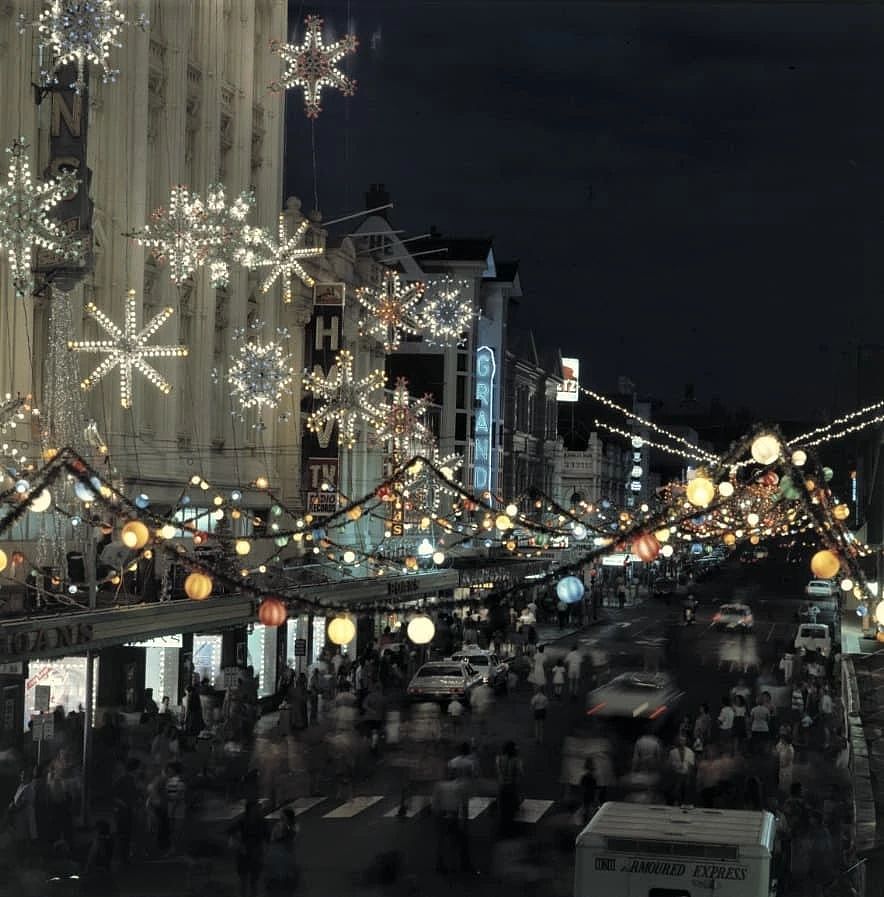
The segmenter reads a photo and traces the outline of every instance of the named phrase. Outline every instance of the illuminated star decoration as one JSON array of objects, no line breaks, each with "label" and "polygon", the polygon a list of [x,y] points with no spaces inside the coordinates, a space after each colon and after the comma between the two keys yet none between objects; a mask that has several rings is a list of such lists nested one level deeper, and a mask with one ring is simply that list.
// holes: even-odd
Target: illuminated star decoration
[{"label": "illuminated star decoration", "polygon": [[432,444],[434,440],[433,434],[425,422],[425,416],[432,396],[427,395],[414,399],[410,396],[407,379],[399,377],[392,392],[391,403],[384,408],[384,415],[377,428],[377,439],[389,441],[389,448],[395,464],[398,465],[417,454],[421,448]]},{"label": "illuminated star decoration", "polygon": [[304,90],[306,116],[314,120],[322,110],[320,102],[322,88],[327,87],[337,88],[346,96],[353,96],[357,83],[338,69],[337,65],[346,55],[355,52],[358,42],[355,36],[349,34],[340,40],[328,45],[324,44],[322,34],[323,19],[316,16],[307,16],[305,20],[305,32],[303,42],[297,45],[271,41],[271,51],[280,55],[286,66],[280,81],[271,83],[270,88],[277,91],[298,87]]},{"label": "illuminated star decoration", "polygon": [[169,208],[158,208],[151,214],[151,222],[139,231],[128,235],[150,250],[158,262],[168,261],[172,281],[178,286],[203,265],[209,266],[210,279],[213,287],[224,286],[229,282],[229,259],[245,261],[241,249],[247,231],[245,220],[255,200],[254,193],[244,192],[231,203],[227,202],[223,185],[213,185],[208,188],[205,200],[185,186],[177,185],[171,189]]},{"label": "illuminated star decoration", "polygon": [[249,409],[256,408],[260,418],[255,428],[263,428],[262,412],[264,408],[276,408],[286,393],[290,391],[294,374],[290,356],[282,343],[290,334],[283,328],[277,328],[277,335],[280,341],[264,341],[261,335],[265,323],[261,321],[256,321],[247,328],[236,331],[232,338],[240,343],[235,359],[229,367],[226,379],[231,388],[231,395],[240,405],[239,411],[234,413],[244,420]]},{"label": "illuminated star decoration", "polygon": [[[116,0],[51,0],[48,7],[40,15],[36,22],[41,45],[49,51],[50,67],[40,72],[43,85],[56,84],[58,70],[64,66],[75,63],[77,67],[77,78],[71,86],[79,95],[86,88],[85,73],[87,63],[100,66],[104,83],[115,81],[120,71],[109,66],[109,57],[112,49],[122,47],[119,38],[124,26],[128,24],[124,13],[118,8]],[[141,14],[136,21],[138,27],[144,28],[148,22]],[[27,25],[23,16],[20,16],[20,31]]]},{"label": "illuminated star decoration", "polygon": [[[429,514],[438,515],[443,494],[455,498],[460,493],[451,485],[457,472],[463,466],[463,455],[451,453],[443,457],[440,453],[438,444],[434,442],[431,447],[420,452],[432,463],[432,468],[419,459],[405,469],[402,484],[402,494],[409,504],[423,516]],[[436,470],[442,471],[444,479],[440,478]]]},{"label": "illuminated star decoration", "polygon": [[472,303],[469,297],[462,296],[463,291],[470,285],[465,281],[457,281],[447,276],[438,280],[429,282],[416,318],[426,343],[447,347],[463,344],[466,330],[468,332],[473,315]]},{"label": "illuminated star decoration", "polygon": [[26,295],[34,287],[32,274],[34,247],[39,247],[65,260],[74,261],[80,257],[80,243],[65,231],[60,224],[49,215],[50,210],[66,197],[76,192],[78,182],[72,171],[62,171],[59,176],[37,184],[32,180],[27,148],[23,138],[19,138],[5,151],[11,155],[6,185],[0,187],[0,249],[5,249],[8,257],[13,285],[18,295]]},{"label": "illuminated star decoration", "polygon": [[122,408],[132,408],[132,369],[137,369],[164,394],[172,392],[172,385],[145,359],[156,358],[183,357],[188,355],[188,348],[184,346],[170,346],[148,345],[147,341],[164,325],[175,312],[171,307],[165,308],[139,331],[137,327],[137,313],[135,291],[131,289],[127,295],[124,322],[122,329],[91,302],[84,309],[108,335],[111,339],[98,340],[70,341],[67,346],[72,352],[99,353],[107,356],[80,385],[84,391],[89,391],[107,374],[119,365],[120,372],[120,395]]},{"label": "illuminated star decoration", "polygon": [[361,423],[378,426],[387,409],[386,404],[373,402],[370,395],[383,387],[385,377],[384,370],[375,369],[357,380],[354,375],[354,361],[352,353],[345,349],[338,353],[335,363],[327,377],[318,372],[305,375],[302,387],[323,403],[307,416],[307,428],[318,435],[321,444],[328,444],[334,424],[338,426],[338,441],[343,448],[352,449],[357,441],[357,425]]},{"label": "illuminated star decoration", "polygon": [[392,352],[398,348],[403,334],[420,334],[420,327],[415,318],[415,309],[425,290],[425,284],[418,282],[403,285],[397,272],[390,270],[385,273],[383,285],[379,288],[365,287],[357,290],[356,295],[359,302],[368,313],[359,322],[360,333],[373,335],[384,344],[385,351]]},{"label": "illuminated star decoration", "polygon": [[[291,278],[294,273],[310,288],[315,284],[315,280],[309,275],[300,262],[301,259],[319,256],[323,253],[322,247],[309,247],[302,245],[310,222],[305,218],[291,236],[287,236],[287,226],[285,216],[279,215],[278,242],[274,241],[265,228],[247,228],[244,232],[244,243],[254,246],[240,251],[238,260],[250,267],[270,267],[270,271],[262,285],[262,292],[267,293],[279,278],[283,282],[283,301],[289,304],[292,300]],[[265,248],[268,254],[262,258],[259,247]]]}]

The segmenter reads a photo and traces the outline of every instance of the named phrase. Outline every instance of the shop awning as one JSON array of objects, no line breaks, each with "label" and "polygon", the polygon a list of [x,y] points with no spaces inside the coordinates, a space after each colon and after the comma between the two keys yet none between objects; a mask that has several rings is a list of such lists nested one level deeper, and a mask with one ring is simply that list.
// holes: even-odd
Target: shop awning
[{"label": "shop awning", "polygon": [[321,606],[332,607],[347,605],[354,607],[375,602],[406,602],[434,595],[441,591],[452,590],[459,585],[458,570],[449,569],[432,573],[365,579],[306,587],[299,590],[295,597],[317,603]]}]

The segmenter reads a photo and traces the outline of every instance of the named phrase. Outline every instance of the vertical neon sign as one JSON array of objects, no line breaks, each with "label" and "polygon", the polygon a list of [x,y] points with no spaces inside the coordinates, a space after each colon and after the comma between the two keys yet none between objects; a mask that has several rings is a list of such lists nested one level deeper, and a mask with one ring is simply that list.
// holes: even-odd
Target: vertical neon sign
[{"label": "vertical neon sign", "polygon": [[493,350],[488,345],[477,348],[475,378],[475,444],[473,486],[476,491],[488,491],[491,487],[491,471],[493,420],[493,387],[496,368]]}]

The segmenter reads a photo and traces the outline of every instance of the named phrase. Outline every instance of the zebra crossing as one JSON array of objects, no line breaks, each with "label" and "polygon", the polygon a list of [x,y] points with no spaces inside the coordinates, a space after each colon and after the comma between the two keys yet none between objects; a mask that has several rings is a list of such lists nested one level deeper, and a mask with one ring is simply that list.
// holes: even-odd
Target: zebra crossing
[{"label": "zebra crossing", "polygon": [[[376,818],[379,810],[381,819],[415,820],[431,812],[431,796],[424,793],[407,797],[404,806],[395,798],[385,795],[358,795],[346,801],[335,800],[322,796],[299,798],[286,804],[267,814],[266,819],[272,821],[280,819],[286,809],[291,809],[297,819],[309,813],[311,818],[319,820],[352,819],[363,814]],[[522,801],[516,820],[526,824],[537,824],[554,805],[555,800],[526,798]],[[475,796],[468,800],[468,818],[473,821],[486,813],[496,804],[496,797]],[[225,818],[236,813],[232,808],[224,812]]]}]

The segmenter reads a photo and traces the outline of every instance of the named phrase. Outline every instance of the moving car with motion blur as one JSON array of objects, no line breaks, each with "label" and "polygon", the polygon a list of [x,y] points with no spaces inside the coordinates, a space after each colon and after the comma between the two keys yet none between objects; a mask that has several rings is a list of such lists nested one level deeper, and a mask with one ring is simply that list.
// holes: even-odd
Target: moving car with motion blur
[{"label": "moving car with motion blur", "polygon": [[834,582],[827,580],[814,579],[809,581],[805,589],[805,594],[810,597],[818,597],[829,598],[837,596],[838,588]]},{"label": "moving car with motion blur", "polygon": [[754,626],[754,619],[751,609],[748,605],[737,603],[727,603],[722,605],[713,617],[713,624],[716,628],[730,631],[751,632]]},{"label": "moving car with motion blur", "polygon": [[465,660],[447,660],[426,663],[418,669],[407,688],[407,694],[410,700],[438,701],[447,702],[456,698],[468,704],[472,691],[482,684],[482,676]]},{"label": "moving car with motion blur", "polygon": [[605,685],[591,691],[587,697],[586,713],[588,717],[646,720],[661,722],[677,708],[685,694],[668,674],[659,672],[627,672],[614,677]]},{"label": "moving car with motion blur", "polygon": [[826,624],[812,623],[803,623],[799,627],[794,644],[796,650],[804,650],[810,652],[817,652],[824,657],[828,657],[832,649],[832,640],[830,636],[829,628]]},{"label": "moving car with motion blur", "polygon": [[482,676],[483,683],[500,692],[505,692],[507,688],[509,669],[508,664],[502,662],[496,654],[481,648],[476,645],[465,645],[462,650],[453,654],[450,658],[455,661],[465,661]]}]

